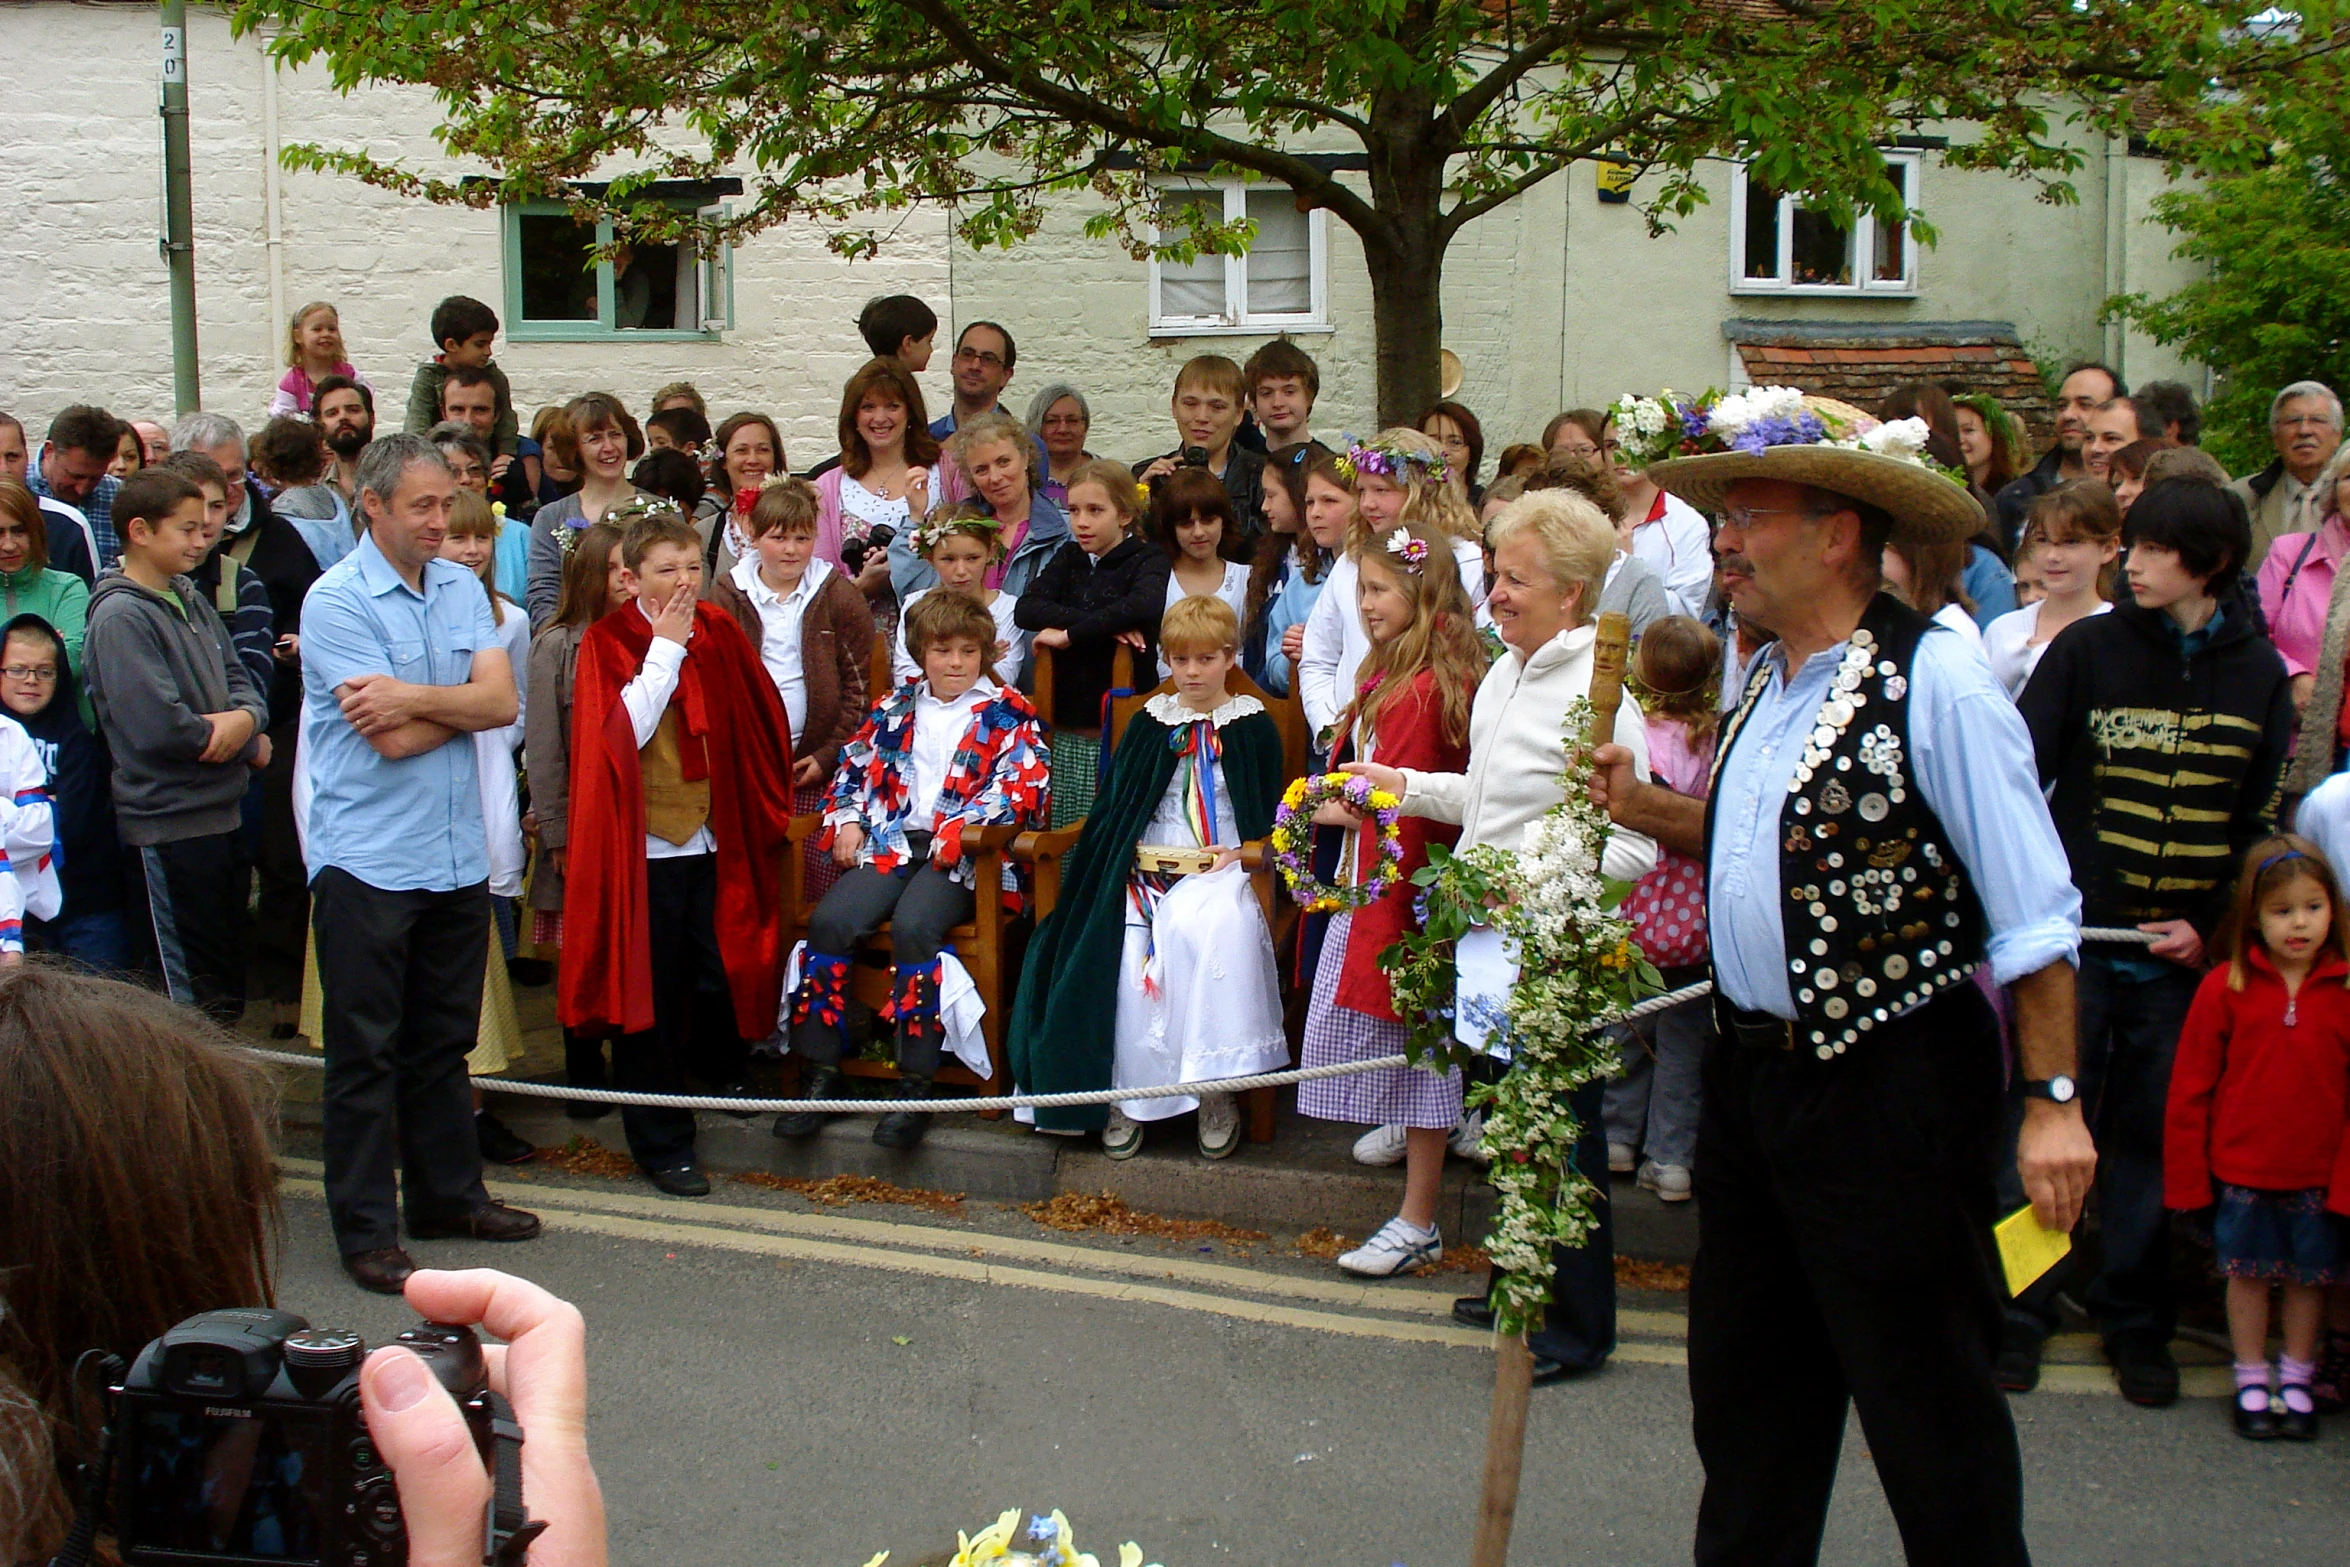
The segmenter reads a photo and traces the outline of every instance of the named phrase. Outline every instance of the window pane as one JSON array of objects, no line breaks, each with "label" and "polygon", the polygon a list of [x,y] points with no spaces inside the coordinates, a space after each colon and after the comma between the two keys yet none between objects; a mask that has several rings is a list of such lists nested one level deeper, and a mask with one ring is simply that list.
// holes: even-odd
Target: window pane
[{"label": "window pane", "polygon": [[588,257],[594,243],[594,230],[562,214],[519,214],[518,219],[523,319],[533,321],[595,321],[598,315],[595,273]]},{"label": "window pane", "polygon": [[1853,279],[1850,230],[1828,214],[1797,206],[1792,213],[1792,283],[1799,285],[1852,285]]},{"label": "window pane", "polygon": [[1247,191],[1246,212],[1258,230],[1244,264],[1247,313],[1254,315],[1287,314],[1306,315],[1312,310],[1310,215],[1299,211],[1293,194],[1284,188]]},{"label": "window pane", "polygon": [[680,322],[679,311],[680,294],[690,303],[693,290],[690,279],[680,288],[680,265],[691,269],[691,248],[674,245],[638,245],[619,254],[614,261],[615,326],[621,330],[672,330],[681,325],[698,326],[699,322]]},{"label": "window pane", "polygon": [[1780,195],[1758,182],[1749,182],[1747,189],[1741,274],[1744,278],[1767,281],[1778,280],[1778,255]]},{"label": "window pane", "polygon": [[[1195,318],[1221,318],[1227,314],[1225,257],[1204,252],[1188,263],[1168,259],[1159,263],[1161,314],[1168,317]],[[1215,188],[1170,187],[1162,192],[1161,211],[1171,216],[1195,204],[1210,221],[1222,221],[1223,193]],[[1174,236],[1164,227],[1159,236],[1163,243]]]},{"label": "window pane", "polygon": [[[1876,223],[1873,250],[1872,277],[1877,282],[1901,283],[1906,277],[1906,221],[1888,222],[1880,218]],[[1887,174],[1905,203],[1909,198],[1906,163],[1889,163]]]}]

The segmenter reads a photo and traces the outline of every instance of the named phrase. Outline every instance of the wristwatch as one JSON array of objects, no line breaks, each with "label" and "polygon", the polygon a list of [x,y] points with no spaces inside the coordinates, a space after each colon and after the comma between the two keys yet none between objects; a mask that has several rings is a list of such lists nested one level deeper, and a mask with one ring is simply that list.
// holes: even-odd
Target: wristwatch
[{"label": "wristwatch", "polygon": [[2070,1103],[2076,1098],[2077,1088],[2075,1081],[2071,1076],[2060,1074],[2044,1080],[2024,1080],[2020,1086],[2024,1097],[2045,1099],[2060,1104]]}]

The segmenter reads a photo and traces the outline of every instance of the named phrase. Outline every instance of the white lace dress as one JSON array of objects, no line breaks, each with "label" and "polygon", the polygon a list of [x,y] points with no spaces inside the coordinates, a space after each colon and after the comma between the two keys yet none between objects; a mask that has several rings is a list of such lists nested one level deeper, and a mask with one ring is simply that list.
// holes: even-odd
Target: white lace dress
[{"label": "white lace dress", "polygon": [[[1115,1029],[1114,1088],[1151,1087],[1281,1070],[1288,1060],[1273,947],[1260,903],[1244,868],[1236,862],[1211,873],[1171,877],[1137,872],[1130,875]],[[1242,843],[1219,760],[1208,762],[1208,788],[1199,788],[1197,754],[1180,759],[1140,843],[1182,849]],[[1198,1108],[1196,1097],[1171,1097],[1127,1102],[1120,1107],[1137,1122],[1169,1118]],[[1171,693],[1154,698],[1145,710],[1172,729],[1198,720]],[[1264,708],[1252,697],[1236,697],[1209,716],[1216,728]]]}]

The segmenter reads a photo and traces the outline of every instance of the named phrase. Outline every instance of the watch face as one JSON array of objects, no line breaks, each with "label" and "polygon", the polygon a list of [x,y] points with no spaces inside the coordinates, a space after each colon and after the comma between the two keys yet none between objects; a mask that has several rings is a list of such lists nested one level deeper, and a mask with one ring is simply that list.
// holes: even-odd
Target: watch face
[{"label": "watch face", "polygon": [[2069,1102],[2074,1098],[2076,1090],[2074,1081],[2071,1077],[2059,1075],[2048,1081],[2048,1097],[2053,1101],[2061,1104]]}]

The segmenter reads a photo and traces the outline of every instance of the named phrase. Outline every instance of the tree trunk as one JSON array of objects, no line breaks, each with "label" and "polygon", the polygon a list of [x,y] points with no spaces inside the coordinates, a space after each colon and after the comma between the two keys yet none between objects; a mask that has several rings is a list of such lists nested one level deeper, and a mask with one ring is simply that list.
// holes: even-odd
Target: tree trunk
[{"label": "tree trunk", "polygon": [[1362,234],[1373,299],[1379,419],[1382,426],[1414,425],[1439,394],[1442,327],[1441,276],[1445,242],[1440,229],[1447,149],[1438,143],[1432,117],[1436,106],[1422,90],[1408,89],[1374,96],[1367,139],[1372,200],[1383,221],[1378,232]]}]

